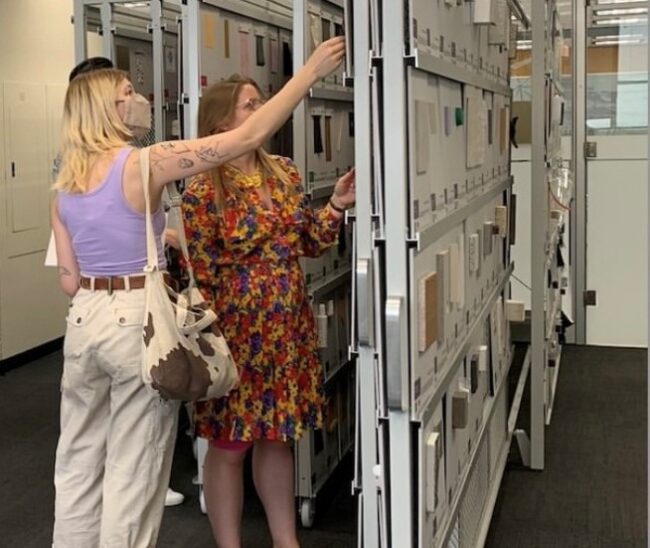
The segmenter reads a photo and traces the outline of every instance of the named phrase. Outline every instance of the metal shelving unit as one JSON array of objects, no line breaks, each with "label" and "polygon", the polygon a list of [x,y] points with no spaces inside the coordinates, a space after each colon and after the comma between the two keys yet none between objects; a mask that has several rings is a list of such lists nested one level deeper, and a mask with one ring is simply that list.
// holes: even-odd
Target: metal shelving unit
[{"label": "metal shelving unit", "polygon": [[[312,270],[306,265],[309,293],[319,327],[321,358],[325,371],[325,389],[330,402],[334,399],[335,405],[328,405],[330,415],[323,430],[310,433],[297,442],[295,454],[296,466],[296,493],[302,525],[311,528],[315,515],[315,505],[317,494],[344,457],[352,449],[354,442],[356,384],[353,353],[351,352],[349,315],[352,296],[349,292],[351,284],[350,250],[346,248],[345,255],[333,261],[323,261],[321,277],[312,276]],[[322,204],[331,194],[337,180],[353,162],[353,153],[343,142],[353,144],[350,134],[354,127],[349,121],[353,110],[354,90],[346,85],[344,75],[339,73],[329,77],[314,87],[294,112],[293,121],[294,161],[305,178],[306,190],[314,204]],[[321,41],[342,31],[344,26],[345,8],[342,2],[335,0],[293,0],[293,62],[296,67],[304,64],[311,52]],[[331,320],[331,316],[340,317],[341,311],[331,310],[332,297],[340,304],[346,303],[345,315],[348,320],[344,326],[339,325],[338,336],[332,339],[330,331],[337,329]],[[354,217],[346,214],[345,230],[352,234]],[[338,355],[332,358],[332,341],[338,348]],[[342,292],[349,296],[344,299],[335,299]],[[340,163],[349,157],[349,166]],[[342,341],[342,330],[346,331],[346,340]]]},{"label": "metal shelving unit", "polygon": [[[531,250],[532,295],[531,308],[531,398],[530,443],[519,444],[524,461],[533,469],[544,469],[544,442],[545,426],[550,423],[561,359],[561,349],[557,329],[561,322],[564,271],[558,260],[558,247],[562,241],[568,215],[565,211],[551,208],[549,204],[562,171],[563,160],[560,146],[559,117],[555,104],[565,99],[565,90],[558,84],[560,67],[556,61],[563,36],[555,0],[532,3],[532,77],[533,105],[543,105],[543,108],[532,108],[532,135]],[[568,171],[565,193],[568,200],[572,195],[572,171]],[[525,439],[526,433],[519,432],[519,440]]]},{"label": "metal shelving unit", "polygon": [[[418,128],[422,115],[442,122],[430,134],[450,136],[448,108],[455,108],[457,129],[468,114],[467,96],[475,87],[490,115],[506,120],[510,97],[506,45],[488,45],[488,27],[451,28],[427,26],[457,10],[456,24],[468,24],[479,2],[432,6],[417,2],[374,1],[354,3],[354,30],[356,149],[357,180],[355,312],[358,329],[357,366],[362,381],[359,396],[359,427],[363,450],[357,452],[358,474],[354,485],[359,491],[360,546],[479,546],[484,543],[530,367],[530,356],[526,358],[512,403],[506,389],[513,354],[504,309],[512,266],[509,259],[509,231],[502,243],[492,226],[498,208],[510,209],[512,179],[509,173],[509,155],[479,168],[465,168],[465,154],[454,152],[467,141],[439,141],[442,152],[430,147],[421,154],[461,165],[451,176],[438,163],[426,182],[417,167]],[[475,273],[465,283],[463,298],[437,316],[451,327],[438,338],[437,354],[417,341],[422,316],[436,304],[422,305],[421,276],[434,269],[442,278],[442,258],[461,247],[462,271]],[[486,262],[483,277],[470,268],[470,246],[477,242],[478,228],[489,251],[479,251]],[[504,28],[510,29],[510,8],[528,23],[519,3],[503,1]],[[465,380],[475,398],[465,409]],[[430,198],[420,187],[437,185]],[[459,414],[466,410],[473,420],[465,424]],[[485,50],[472,50],[482,38]],[[401,28],[410,29],[407,35],[394,31]],[[489,260],[493,245],[497,259]],[[419,215],[429,206],[432,214]],[[433,84],[425,94],[424,83]]]}]

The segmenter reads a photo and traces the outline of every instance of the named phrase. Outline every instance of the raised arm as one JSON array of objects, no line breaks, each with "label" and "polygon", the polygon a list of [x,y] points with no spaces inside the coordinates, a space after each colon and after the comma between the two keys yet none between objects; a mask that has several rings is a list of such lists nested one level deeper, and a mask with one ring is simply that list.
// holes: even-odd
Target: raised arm
[{"label": "raised arm", "polygon": [[334,71],[341,63],[344,53],[344,37],[336,37],[322,43],[314,52],[307,62],[282,89],[260,108],[252,114],[244,124],[234,130],[207,137],[192,140],[163,142],[152,146],[150,153],[152,192],[160,189],[169,182],[185,178],[211,169],[259,147],[284,124],[300,101],[317,81]]}]

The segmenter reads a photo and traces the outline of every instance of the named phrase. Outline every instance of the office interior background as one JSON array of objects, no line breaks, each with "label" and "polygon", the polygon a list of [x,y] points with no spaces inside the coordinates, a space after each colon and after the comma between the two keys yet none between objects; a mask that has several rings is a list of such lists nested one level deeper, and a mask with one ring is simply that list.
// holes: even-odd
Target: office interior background
[{"label": "office interior background", "polygon": [[[317,326],[327,402],[326,427],[306,435],[294,445],[296,508],[302,547],[540,547],[557,546],[631,548],[647,545],[648,145],[648,2],[629,0],[156,0],[137,2],[105,0],[0,0],[0,491],[0,546],[41,548],[51,544],[54,490],[52,482],[67,299],[58,287],[56,268],[45,265],[50,233],[49,212],[63,101],[71,68],[86,57],[103,55],[128,72],[136,89],[152,101],[152,130],[143,143],[196,136],[198,101],[204,88],[236,72],[253,77],[268,96],[276,92],[322,40],[345,33],[347,58],[339,71],[316,85],[267,148],[295,160],[314,208],[326,203],[337,177],[355,165],[358,203],[347,215],[338,246],[319,259],[305,259],[302,265]],[[170,484],[185,495],[184,504],[166,509],[159,547],[213,546],[202,493],[202,461],[207,444],[184,434],[189,420],[182,416]],[[243,530],[244,547],[271,546],[262,510],[248,477]]]}]

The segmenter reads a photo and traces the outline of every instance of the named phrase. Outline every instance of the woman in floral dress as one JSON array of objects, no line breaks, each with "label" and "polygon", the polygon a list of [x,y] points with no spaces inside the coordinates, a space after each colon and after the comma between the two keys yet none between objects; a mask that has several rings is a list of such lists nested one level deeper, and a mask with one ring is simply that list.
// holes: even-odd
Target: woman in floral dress
[{"label": "woman in floral dress", "polygon": [[[355,198],[353,170],[340,178],[326,207],[312,211],[301,184],[301,177],[290,159],[271,155],[260,149],[193,179],[183,195],[183,211],[190,256],[200,290],[216,310],[221,327],[241,372],[240,387],[221,399],[195,404],[196,435],[211,440],[204,466],[204,488],[207,510],[218,547],[239,548],[243,492],[243,461],[248,448],[253,447],[253,480],[265,510],[275,548],[297,548],[291,444],[309,428],[322,427],[323,376],[317,353],[317,333],[298,259],[302,256],[317,257],[336,243],[345,209],[351,207]],[[199,108],[199,136],[210,135],[237,127],[264,102],[256,82],[236,76],[211,87],[203,93]]]}]

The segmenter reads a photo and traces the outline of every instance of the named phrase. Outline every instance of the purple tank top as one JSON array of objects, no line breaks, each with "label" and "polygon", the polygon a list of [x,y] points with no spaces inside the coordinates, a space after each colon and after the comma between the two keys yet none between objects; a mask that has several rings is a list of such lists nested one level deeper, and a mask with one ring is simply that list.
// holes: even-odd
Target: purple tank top
[{"label": "purple tank top", "polygon": [[[132,210],[125,200],[122,185],[122,179],[125,163],[132,148],[128,147],[119,151],[104,180],[100,185],[83,194],[58,193],[58,208],[59,216],[69,232],[80,270],[84,275],[101,277],[130,275],[142,272],[147,262],[145,227],[145,215]],[[161,235],[165,226],[165,216],[162,206],[153,216],[154,232],[158,249],[159,267],[166,268],[166,262],[161,242]]]}]

